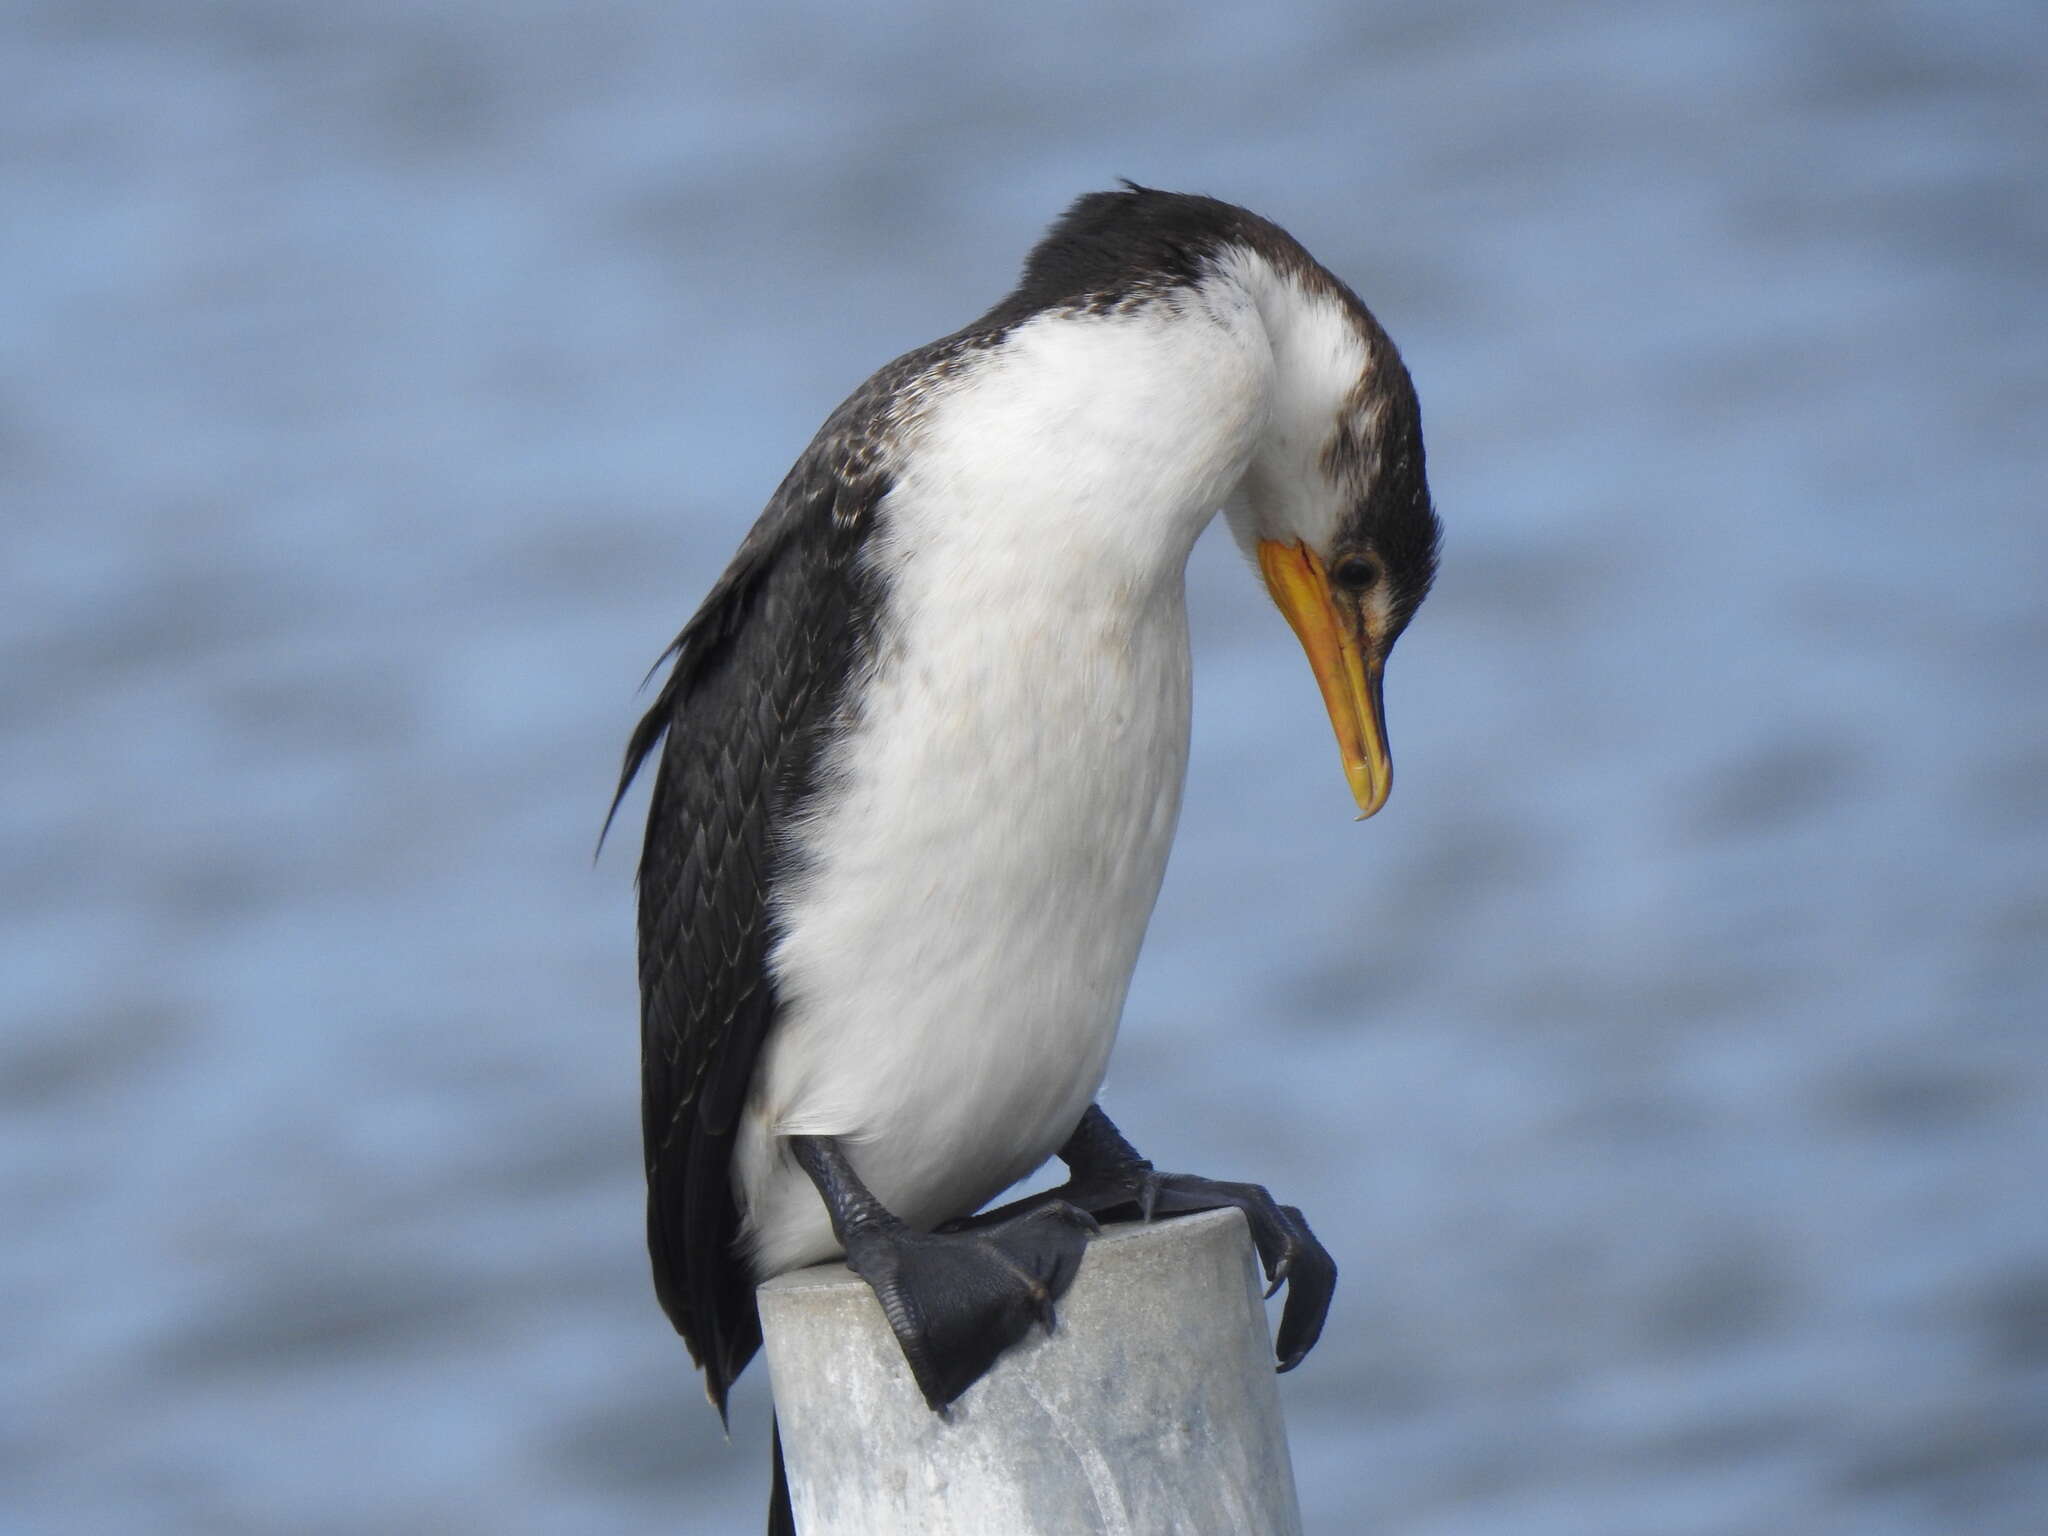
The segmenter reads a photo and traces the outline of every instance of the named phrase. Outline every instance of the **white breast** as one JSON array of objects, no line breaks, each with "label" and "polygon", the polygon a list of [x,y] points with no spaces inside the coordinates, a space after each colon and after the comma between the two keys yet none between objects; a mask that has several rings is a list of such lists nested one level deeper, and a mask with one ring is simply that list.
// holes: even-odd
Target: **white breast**
[{"label": "white breast", "polygon": [[1187,755],[1190,683],[1183,571],[1193,540],[1241,477],[1269,395],[1271,356],[1250,304],[1227,299],[1187,311],[1040,319],[1022,327],[933,401],[882,508],[876,560],[889,585],[877,668],[860,689],[858,720],[831,756],[820,811],[795,837],[804,871],[777,897],[784,937],[771,959],[784,1009],[758,1069],[734,1173],[757,1273],[772,1274],[837,1252],[821,1201],[775,1139],[796,1133],[842,1136],[858,1172],[888,1208],[919,1226],[969,1212],[1052,1155],[1098,1090],[1175,827]]}]

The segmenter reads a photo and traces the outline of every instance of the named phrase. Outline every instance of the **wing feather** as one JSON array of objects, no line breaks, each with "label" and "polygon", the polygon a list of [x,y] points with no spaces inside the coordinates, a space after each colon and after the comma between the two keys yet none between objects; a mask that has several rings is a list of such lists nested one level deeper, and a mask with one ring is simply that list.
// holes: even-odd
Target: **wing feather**
[{"label": "wing feather", "polygon": [[875,579],[862,552],[887,482],[829,426],[785,481],[729,567],[665,655],[674,661],[660,693],[631,736],[612,813],[641,765],[661,748],[638,877],[644,1155],[648,1186],[648,1239],[658,1299],[706,1375],[707,1393],[723,1415],[730,1384],[760,1345],[752,1276],[734,1248],[740,1221],[730,1181],[734,1139],[763,1041],[776,1015],[775,989],[767,970],[782,830],[815,786],[816,761],[866,649],[875,605]]}]

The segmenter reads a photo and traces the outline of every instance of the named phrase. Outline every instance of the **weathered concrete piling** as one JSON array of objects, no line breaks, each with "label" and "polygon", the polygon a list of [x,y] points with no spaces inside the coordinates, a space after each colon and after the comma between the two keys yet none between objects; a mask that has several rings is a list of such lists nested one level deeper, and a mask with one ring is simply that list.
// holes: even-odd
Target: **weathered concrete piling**
[{"label": "weathered concrete piling", "polygon": [[857,1276],[836,1263],[775,1278],[760,1288],[760,1308],[799,1532],[813,1536],[1299,1536],[1300,1520],[1255,1259],[1242,1216],[1224,1211],[1108,1229],[1095,1240],[1060,1310],[1057,1335],[1030,1337],[940,1418],[925,1406],[873,1294]]}]

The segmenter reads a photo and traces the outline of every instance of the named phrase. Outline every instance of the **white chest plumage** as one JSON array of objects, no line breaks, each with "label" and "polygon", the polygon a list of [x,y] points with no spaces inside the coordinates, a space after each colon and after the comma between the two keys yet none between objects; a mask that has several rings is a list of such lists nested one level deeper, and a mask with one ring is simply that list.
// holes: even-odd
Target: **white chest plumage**
[{"label": "white chest plumage", "polygon": [[926,1225],[971,1210],[1044,1161],[1065,1139],[1099,1088],[1174,831],[1187,757],[1190,674],[1183,569],[1194,539],[1241,479],[1269,408],[1272,355],[1251,300],[1228,289],[1194,308],[1035,319],[932,393],[910,438],[881,511],[875,558],[887,584],[875,670],[859,682],[852,726],[830,752],[816,811],[793,835],[802,870],[777,897],[782,936],[771,962],[784,1008],[759,1065],[735,1160],[735,1183],[757,1274],[775,1273],[837,1252],[821,1200],[775,1139],[796,1133],[838,1136],[874,1194],[909,1222]]}]

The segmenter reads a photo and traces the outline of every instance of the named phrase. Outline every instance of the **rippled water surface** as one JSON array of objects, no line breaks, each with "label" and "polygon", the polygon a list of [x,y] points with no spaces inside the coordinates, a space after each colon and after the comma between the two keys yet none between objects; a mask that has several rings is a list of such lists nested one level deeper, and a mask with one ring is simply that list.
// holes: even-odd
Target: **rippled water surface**
[{"label": "rippled water surface", "polygon": [[1282,221],[1362,291],[1403,345],[1423,394],[1448,564],[1389,679],[1400,786],[1386,815],[1357,828],[1294,642],[1219,537],[1196,555],[1197,739],[1184,828],[1113,1069],[1109,1108],[1162,1163],[1262,1176],[1317,1219],[1346,1274],[1329,1335],[1284,1391],[1311,1530],[1457,1536],[1746,1532],[2038,1534],[2048,1505],[2048,621],[2043,610],[2048,227],[2041,12],[2016,4],[1042,6],[1004,20],[947,7],[796,7],[711,22],[662,4],[51,4],[0,9],[0,440],[3,993],[0,997],[0,1527],[41,1532],[705,1532],[755,1528],[764,1498],[766,1398],[752,1373],[727,1447],[651,1297],[640,1248],[628,838],[589,860],[639,680],[825,411],[872,366],[978,312],[1065,199],[1120,175],[1234,197]]}]

